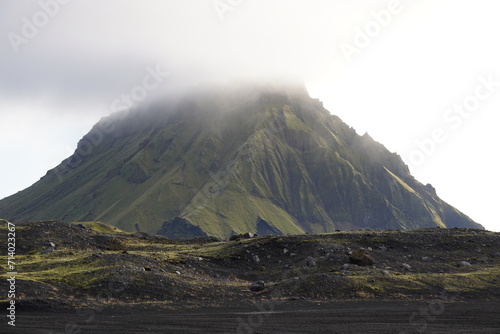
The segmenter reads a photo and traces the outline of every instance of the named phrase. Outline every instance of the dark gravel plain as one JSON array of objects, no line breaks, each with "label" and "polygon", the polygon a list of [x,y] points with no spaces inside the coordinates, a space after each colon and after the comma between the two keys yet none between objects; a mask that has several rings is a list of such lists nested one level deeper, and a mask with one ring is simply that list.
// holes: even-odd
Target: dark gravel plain
[{"label": "dark gravel plain", "polygon": [[185,310],[169,310],[154,308],[121,308],[104,309],[94,312],[87,310],[79,312],[72,310],[50,311],[19,311],[15,328],[2,325],[2,333],[72,333],[103,333],[107,334],[124,333],[251,333],[388,333],[500,333],[500,303],[496,301],[474,301],[443,303],[435,301],[335,301],[324,303],[316,303],[301,301],[286,301],[278,305],[270,304],[231,306]]}]

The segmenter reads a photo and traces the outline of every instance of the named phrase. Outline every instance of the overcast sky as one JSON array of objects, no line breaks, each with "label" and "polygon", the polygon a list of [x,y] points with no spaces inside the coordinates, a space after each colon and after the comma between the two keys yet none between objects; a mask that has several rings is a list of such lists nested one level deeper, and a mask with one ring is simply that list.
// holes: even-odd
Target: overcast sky
[{"label": "overcast sky", "polygon": [[435,186],[439,196],[490,230],[500,231],[500,220],[495,210],[500,180],[497,176],[496,133],[500,118],[500,46],[498,42],[500,2],[493,0],[402,0],[398,1],[356,0],[69,0],[14,1],[0,0],[0,198],[10,195],[31,185],[75,150],[78,141],[100,118],[117,109],[113,102],[143,83],[144,77],[153,70],[162,73],[161,82],[156,89],[147,90],[148,98],[173,89],[173,85],[246,76],[260,77],[293,76],[304,80],[311,96],[324,101],[324,106],[362,134],[366,132],[389,149],[400,154],[418,180]]}]

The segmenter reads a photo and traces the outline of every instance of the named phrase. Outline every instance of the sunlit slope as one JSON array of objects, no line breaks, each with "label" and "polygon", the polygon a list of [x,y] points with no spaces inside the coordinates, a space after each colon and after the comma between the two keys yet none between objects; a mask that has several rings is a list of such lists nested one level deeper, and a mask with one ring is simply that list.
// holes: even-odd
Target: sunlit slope
[{"label": "sunlit slope", "polygon": [[445,226],[481,227],[466,216],[439,199],[432,187],[422,185],[412,177],[398,155],[391,153],[367,135],[362,136],[324,109],[319,101],[310,98],[304,89],[247,86],[231,89],[199,89],[182,98],[166,101],[146,110],[117,114],[100,122],[79,144],[80,150],[29,188],[0,202],[0,216],[14,221],[27,220],[60,219],[67,221],[103,221],[128,231],[134,231],[137,225],[141,231],[157,232],[164,222],[180,217],[200,228],[204,233],[226,238],[234,232],[258,231],[257,222],[259,218],[276,233],[327,232],[340,229],[375,228],[407,229],[420,227]]}]

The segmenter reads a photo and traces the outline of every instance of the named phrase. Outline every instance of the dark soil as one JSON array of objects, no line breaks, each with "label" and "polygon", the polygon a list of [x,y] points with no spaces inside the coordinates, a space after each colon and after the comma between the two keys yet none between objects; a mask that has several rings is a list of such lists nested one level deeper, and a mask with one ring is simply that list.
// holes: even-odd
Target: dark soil
[{"label": "dark soil", "polygon": [[[174,240],[142,233],[102,233],[83,225],[60,222],[17,223],[16,230],[16,327],[13,333],[62,333],[365,333],[500,333],[500,234],[481,230],[461,229],[427,229],[412,231],[359,231],[314,235],[257,237],[223,242],[213,238]],[[9,286],[3,274],[0,283],[0,308],[5,309],[8,303],[5,292]],[[261,280],[266,283],[263,291],[249,291],[250,283]],[[353,261],[353,253],[369,256],[370,261]],[[6,260],[5,243],[0,243],[2,261]],[[0,329],[12,330],[5,319]],[[0,233],[4,239],[5,228],[1,225]]]},{"label": "dark soil", "polygon": [[231,333],[239,334],[260,333],[286,334],[293,333],[329,333],[397,333],[401,334],[418,333],[500,333],[500,305],[496,302],[476,301],[448,303],[435,300],[428,302],[404,301],[346,301],[322,303],[290,301],[277,305],[253,305],[234,307],[204,308],[192,310],[175,310],[132,308],[107,308],[99,311],[93,310],[53,312],[20,312],[16,327],[11,333],[39,333],[43,334],[56,333],[105,333],[109,334],[136,333]]}]

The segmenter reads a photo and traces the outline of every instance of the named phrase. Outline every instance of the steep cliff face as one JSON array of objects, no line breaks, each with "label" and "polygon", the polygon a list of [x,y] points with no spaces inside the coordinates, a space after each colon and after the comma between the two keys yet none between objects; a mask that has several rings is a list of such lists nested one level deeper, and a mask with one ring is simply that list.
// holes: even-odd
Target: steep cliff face
[{"label": "steep cliff face", "polygon": [[318,100],[310,98],[304,88],[250,85],[231,88],[199,88],[181,98],[170,99],[145,110],[115,114],[101,121],[80,141],[76,152],[32,186],[0,202],[0,216],[14,221],[25,220],[58,219],[69,221],[101,220],[126,230],[134,231],[137,223],[142,231],[157,232],[167,222],[161,232],[168,235],[168,224],[175,227],[180,236],[194,230],[198,236],[206,234],[226,238],[232,233],[263,230],[278,234],[312,232],[316,233],[333,231],[337,229],[378,228],[405,229],[436,226],[482,227],[440,199],[431,185],[425,186],[414,179],[398,155],[390,152],[367,135],[360,136],[337,117],[330,114]]}]

